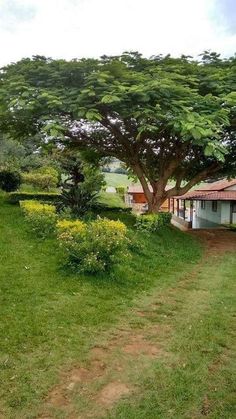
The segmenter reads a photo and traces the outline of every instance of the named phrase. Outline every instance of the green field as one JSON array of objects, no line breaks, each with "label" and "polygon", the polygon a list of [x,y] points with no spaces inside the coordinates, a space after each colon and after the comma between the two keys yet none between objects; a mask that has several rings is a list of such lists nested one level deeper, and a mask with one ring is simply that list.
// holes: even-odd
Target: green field
[{"label": "green field", "polygon": [[133,180],[128,178],[128,176],[124,174],[110,173],[105,173],[105,180],[108,186],[119,187],[119,186],[126,187],[132,184],[133,182]]}]

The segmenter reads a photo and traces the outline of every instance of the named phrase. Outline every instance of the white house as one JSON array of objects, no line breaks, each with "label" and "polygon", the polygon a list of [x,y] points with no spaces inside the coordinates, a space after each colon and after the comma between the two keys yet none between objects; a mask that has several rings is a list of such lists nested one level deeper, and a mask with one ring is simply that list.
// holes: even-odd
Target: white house
[{"label": "white house", "polygon": [[[236,179],[230,181],[226,180],[223,180],[207,184],[194,190],[189,192],[182,196],[176,197],[177,201],[177,208],[179,208],[179,212],[177,216],[183,215],[184,219],[194,226],[198,226],[211,227],[224,224],[236,224]],[[184,201],[190,201],[190,209],[188,210]],[[180,211],[180,207],[184,207],[184,210]]]}]

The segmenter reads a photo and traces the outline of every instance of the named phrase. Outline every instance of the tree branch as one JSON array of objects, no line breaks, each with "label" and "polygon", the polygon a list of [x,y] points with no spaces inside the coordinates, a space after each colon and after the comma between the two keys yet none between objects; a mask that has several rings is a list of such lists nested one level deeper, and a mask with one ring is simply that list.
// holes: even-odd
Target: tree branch
[{"label": "tree branch", "polygon": [[186,193],[195,185],[201,181],[206,179],[208,176],[213,174],[218,171],[220,167],[220,163],[213,163],[210,167],[203,170],[193,177],[187,184],[182,187],[180,187],[178,182],[177,181],[175,186],[176,187],[174,187],[169,190],[168,190],[166,195],[167,197],[171,197],[175,195],[178,196],[184,195]]}]

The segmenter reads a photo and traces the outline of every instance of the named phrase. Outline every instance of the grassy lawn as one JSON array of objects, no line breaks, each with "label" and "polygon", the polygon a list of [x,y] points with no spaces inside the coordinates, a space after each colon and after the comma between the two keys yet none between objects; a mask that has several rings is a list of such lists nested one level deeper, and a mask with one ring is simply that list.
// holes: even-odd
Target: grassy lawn
[{"label": "grassy lawn", "polygon": [[214,266],[210,264],[200,270],[198,277],[188,283],[176,289],[174,295],[165,293],[166,303],[165,311],[166,315],[164,319],[160,316],[162,308],[156,311],[149,321],[156,322],[160,325],[168,325],[173,331],[170,338],[165,341],[166,356],[146,367],[145,372],[135,377],[139,390],[137,390],[135,396],[120,404],[118,408],[113,411],[109,417],[118,419],[171,418],[198,418],[203,417],[232,419],[236,417],[235,393],[236,360],[235,341],[235,283],[236,259],[234,254],[229,254],[218,261]]},{"label": "grassy lawn", "polygon": [[124,208],[125,206],[124,200],[122,198],[119,194],[115,193],[100,192],[99,198],[99,202],[100,204],[104,204],[109,207],[117,207]]},{"label": "grassy lawn", "polygon": [[[133,232],[141,246],[110,275],[90,276],[76,275],[63,268],[61,254],[55,239],[41,241],[27,231],[19,207],[7,204],[2,200],[0,204],[0,283],[1,313],[0,336],[1,347],[0,368],[1,375],[0,414],[4,418],[36,418],[42,410],[51,388],[60,382],[61,372],[68,370],[74,365],[89,366],[91,350],[99,344],[106,346],[111,338],[117,335],[117,330],[130,330],[135,333],[143,329],[150,339],[157,338],[151,332],[156,324],[170,328],[171,334],[158,333],[167,355],[156,360],[151,357],[124,358],[119,345],[113,348],[110,357],[110,367],[106,376],[96,380],[85,393],[79,391],[72,394],[76,412],[87,418],[87,409],[93,409],[94,418],[101,413],[104,417],[123,418],[166,418],[199,417],[199,409],[207,410],[209,404],[214,406],[212,418],[233,418],[233,378],[232,339],[233,301],[232,292],[235,281],[236,259],[230,254],[214,263],[202,267],[197,275],[192,274],[201,256],[202,248],[196,239],[175,229],[165,229],[154,235]],[[93,397],[89,397],[89,391],[97,391],[110,380],[114,379],[114,366],[118,360],[125,366],[122,377],[135,390],[131,397],[106,412],[93,405]],[[50,406],[51,415],[42,417],[64,418],[69,417],[60,406]],[[133,215],[110,212],[106,216],[120,218],[132,228]],[[137,317],[137,309],[142,314]]]}]

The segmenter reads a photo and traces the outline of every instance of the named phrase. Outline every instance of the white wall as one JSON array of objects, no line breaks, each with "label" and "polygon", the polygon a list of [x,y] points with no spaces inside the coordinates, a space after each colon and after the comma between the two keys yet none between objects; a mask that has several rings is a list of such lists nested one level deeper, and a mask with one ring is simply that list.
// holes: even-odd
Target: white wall
[{"label": "white wall", "polygon": [[235,191],[236,189],[236,185],[232,186],[225,188],[226,191],[231,190]]},{"label": "white wall", "polygon": [[230,212],[231,210],[230,201],[222,201],[221,204],[221,223],[223,224],[230,223]]},{"label": "white wall", "polygon": [[205,219],[217,224],[221,224],[221,202],[219,201],[217,201],[217,212],[212,211],[212,201],[205,201],[205,209],[202,209],[201,206],[201,201],[196,201],[196,215],[201,218],[204,219]]}]

